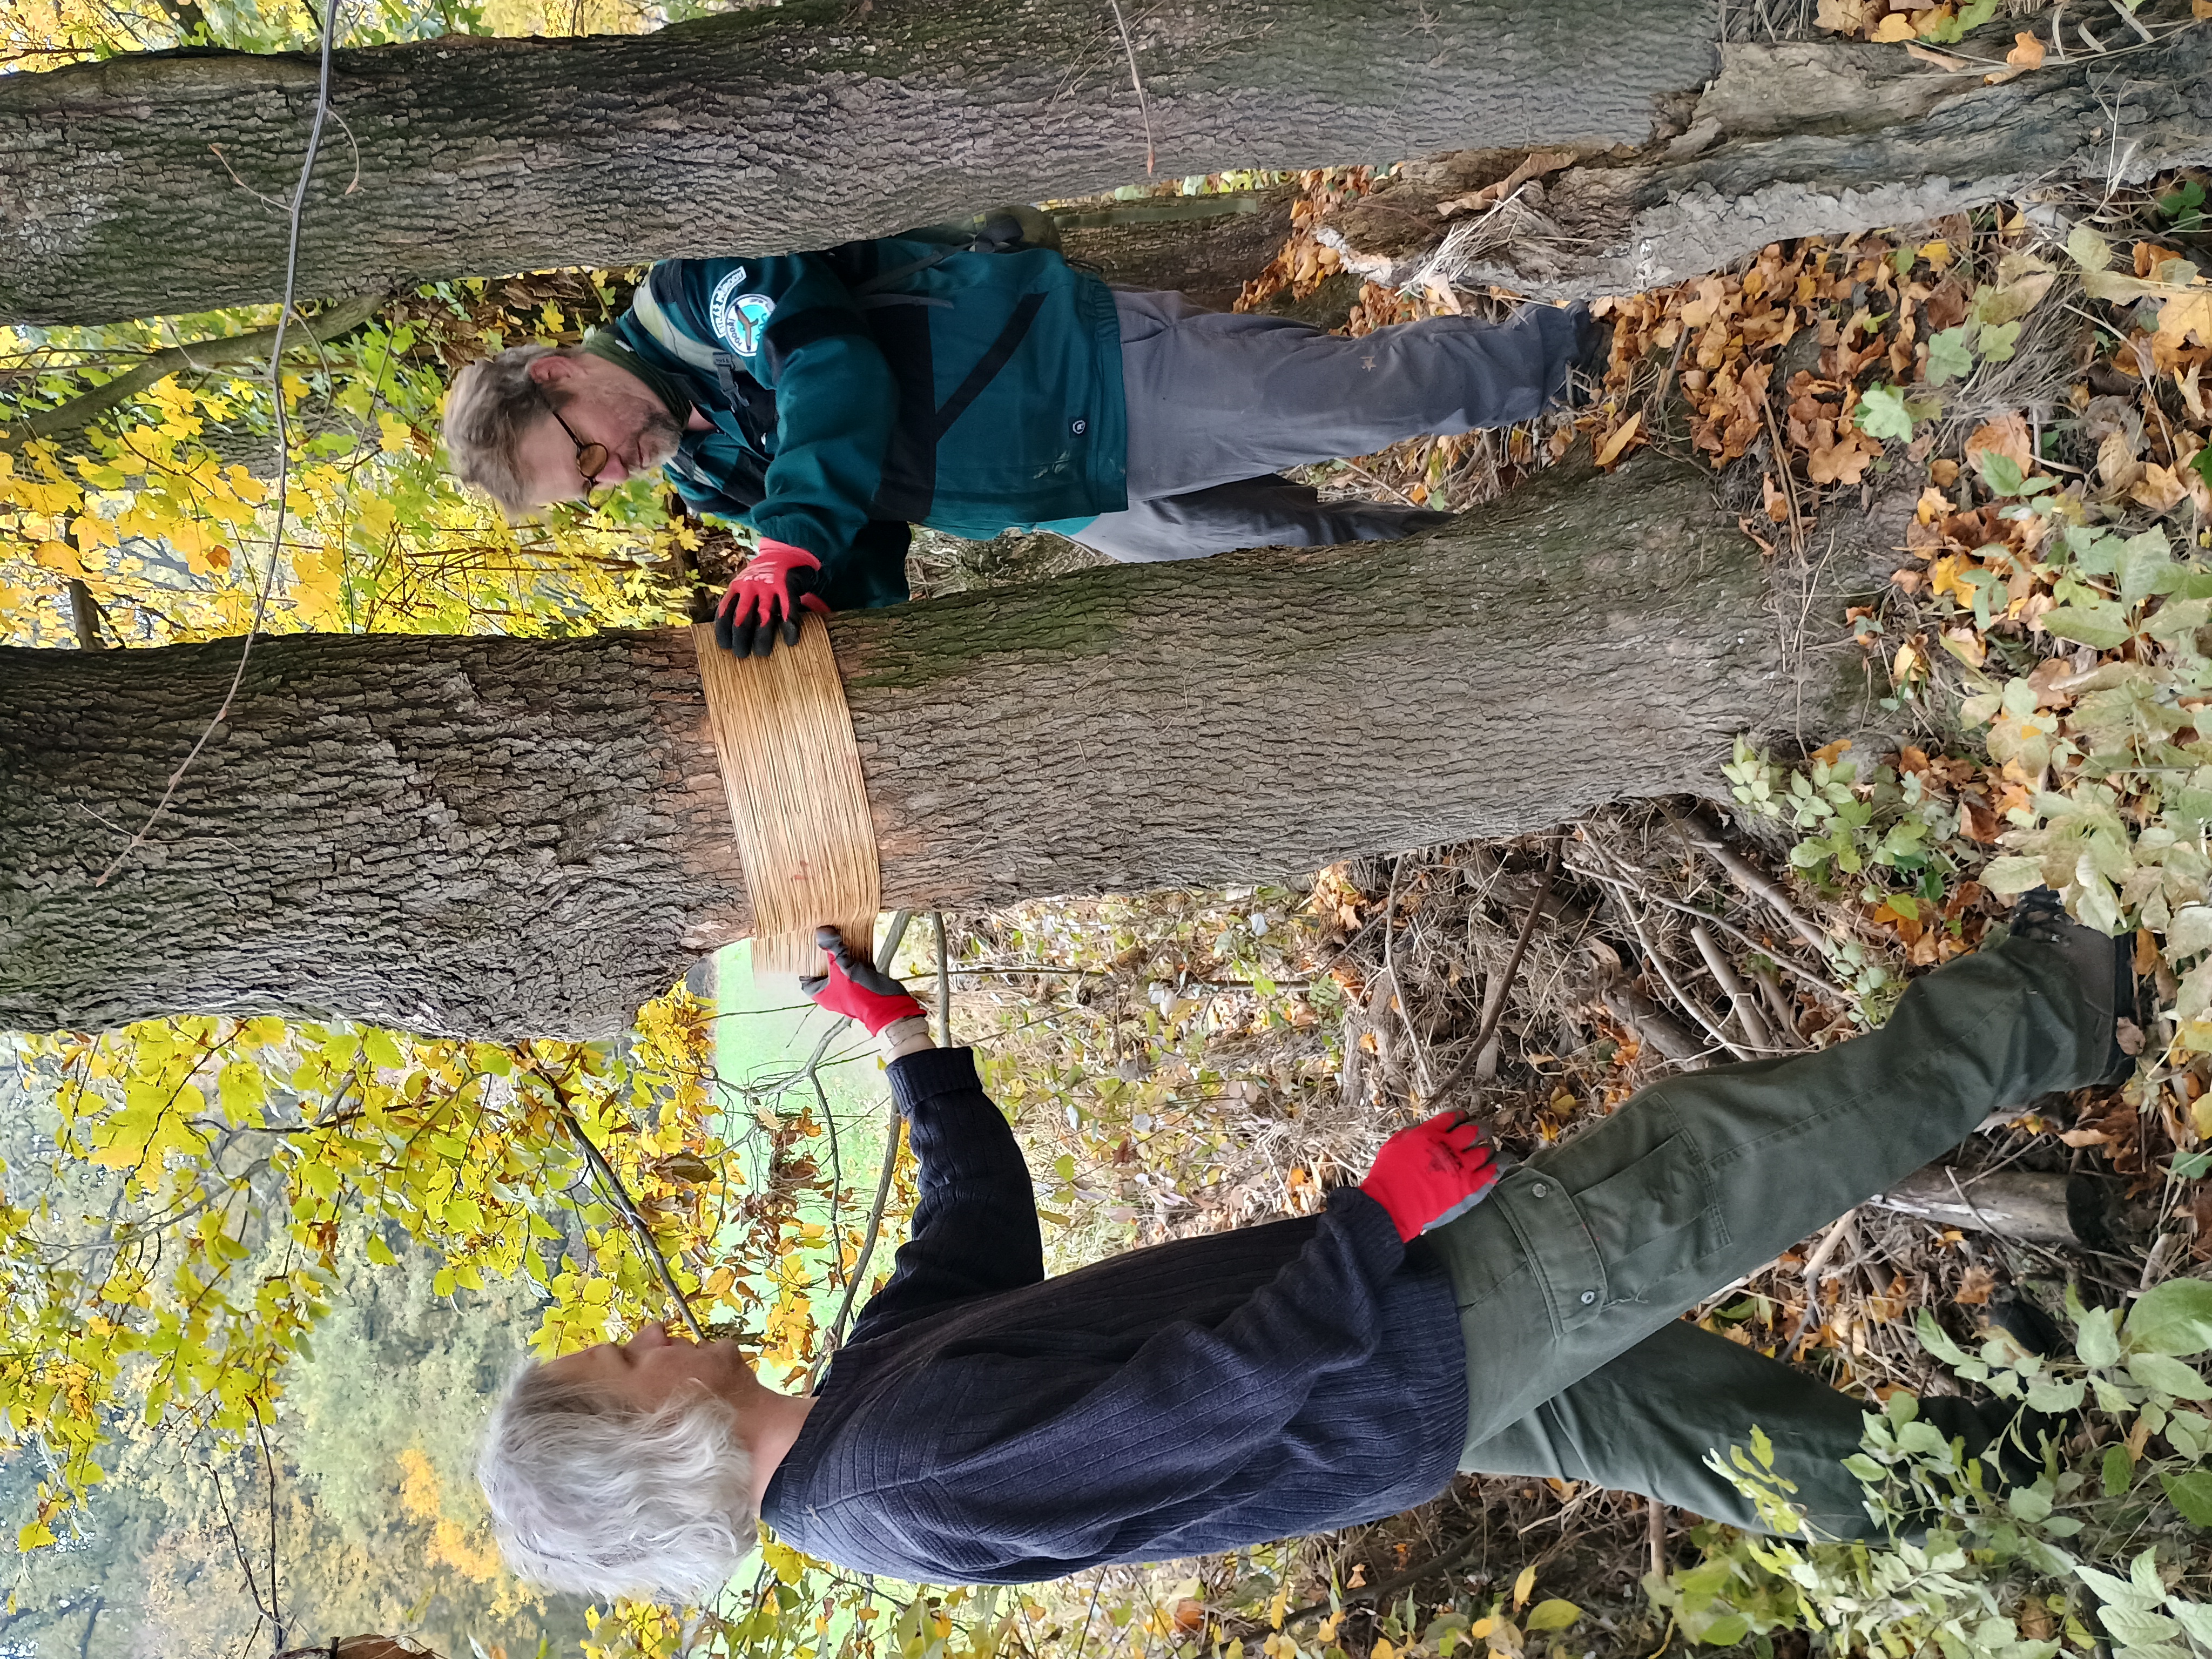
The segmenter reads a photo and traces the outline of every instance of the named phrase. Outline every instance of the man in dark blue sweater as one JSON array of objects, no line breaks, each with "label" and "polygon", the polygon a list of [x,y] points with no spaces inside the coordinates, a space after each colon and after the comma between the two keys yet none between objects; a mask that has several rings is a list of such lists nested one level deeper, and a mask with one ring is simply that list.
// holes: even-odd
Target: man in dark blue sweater
[{"label": "man in dark blue sweater", "polygon": [[[969,1052],[935,1049],[914,1000],[840,944],[812,994],[879,1036],[919,1168],[921,1199],[895,1270],[810,1398],[764,1389],[729,1344],[672,1344],[659,1328],[525,1371],[499,1410],[480,1468],[512,1565],[556,1587],[689,1595],[711,1590],[749,1547],[755,1513],[792,1546],[844,1567],[933,1583],[1036,1582],[1103,1563],[1173,1559],[1370,1521],[1433,1498],[1459,1469],[1591,1480],[1752,1527],[1757,1516],[1704,1457],[1765,1429],[1814,1526],[1844,1536],[1873,1531],[1842,1458],[1858,1447],[1860,1405],[1810,1376],[1680,1320],[1689,1307],[1955,1144],[1995,1109],[2120,1073],[2116,1018],[2134,1010],[2127,948],[2069,921],[2047,893],[2022,902],[2008,938],[1915,983],[1884,1029],[1822,1052],[1668,1079],[1589,1132],[1499,1178],[1481,1134],[1449,1113],[1391,1138],[1364,1182],[1332,1193],[1324,1213],[1158,1245],[1046,1279],[1029,1174],[1005,1120],[981,1090]],[[2011,1408],[1930,1398],[1921,1410],[1976,1453],[2002,1432]]]}]

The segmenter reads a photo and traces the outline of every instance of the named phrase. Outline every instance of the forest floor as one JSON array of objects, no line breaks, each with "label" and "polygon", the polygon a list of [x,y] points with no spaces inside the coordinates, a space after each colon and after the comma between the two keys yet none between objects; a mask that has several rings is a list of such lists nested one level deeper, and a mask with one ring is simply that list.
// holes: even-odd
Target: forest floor
[{"label": "forest floor", "polygon": [[[1359,1177],[1385,1134],[1444,1105],[1477,1111],[1516,1158],[1581,1133],[1656,1079],[1685,1068],[1825,1046],[1882,1020],[1910,976],[1975,947],[2009,902],[1982,880],[1993,859],[2054,856],[2027,831],[2095,743],[2094,693],[2154,660],[2149,644],[2063,622],[2082,603],[2022,498],[2056,489],[2068,522],[2172,535],[2188,562],[2208,544],[2206,332],[2161,319],[2160,301],[2189,284],[2207,242],[2201,187],[2184,179],[2071,205],[2136,274],[2118,280],[2051,217],[2007,210],[1846,240],[1778,245],[1723,276],[1606,305],[1617,334],[1598,402],[1509,432],[1421,441],[1312,473],[1323,488],[1466,510],[1570,454],[1608,467],[1645,444],[1702,460],[1770,560],[1815,567],[1844,535],[1887,547],[1888,592],[1826,620],[1831,648],[1857,649],[1905,738],[1893,755],[1736,756],[1730,795],[1612,808],[1541,837],[1427,849],[1331,867],[1310,885],[1044,905],[953,919],[955,1027],[982,1045],[1037,1170],[1056,1261],[1314,1207],[1328,1187]],[[1955,1203],[1934,1219],[1876,1200],[1707,1301],[1691,1317],[1866,1399],[1960,1389],[1914,1334],[1920,1309],[1963,1338],[1993,1298],[2020,1293],[2055,1309],[2064,1286],[2109,1306],[2212,1252],[2201,1059],[2179,1033],[2136,1085],[2043,1100],[1978,1133],[1947,1162]],[[1463,1478],[1437,1504],[1386,1522],[1285,1548],[1285,1559],[1209,1560],[1189,1577],[1109,1573],[1159,1636],[1202,1630],[1401,1654],[1445,1613],[1547,1595],[1583,1610],[1562,1651],[1653,1652],[1663,1626],[1638,1587],[1647,1569],[1693,1559],[1692,1516],[1569,1482]],[[919,549],[918,585],[934,592],[1059,573],[1092,556],[1042,537]],[[1349,319],[1353,331],[1443,309],[1504,314],[1507,299],[1439,285],[1412,298],[1365,288]],[[1339,277],[1333,254],[1303,228],[1255,291]],[[2138,960],[2170,1007],[2187,952],[2144,930]],[[1304,178],[1310,204],[1364,184],[1333,173]],[[1989,733],[1958,719],[1959,699],[1980,696]],[[2008,672],[2037,694],[1995,708]],[[2123,807],[2141,828],[2157,806],[2140,795]],[[1082,1587],[1054,1615],[1087,1618]]]}]

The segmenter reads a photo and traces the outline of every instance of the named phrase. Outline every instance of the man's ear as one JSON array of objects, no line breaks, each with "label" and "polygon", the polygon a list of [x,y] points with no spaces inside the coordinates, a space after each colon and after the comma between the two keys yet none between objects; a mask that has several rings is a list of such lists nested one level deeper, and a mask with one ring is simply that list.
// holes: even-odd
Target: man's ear
[{"label": "man's ear", "polygon": [[527,372],[535,383],[541,386],[559,386],[576,377],[582,367],[572,357],[550,352],[532,359],[527,365]]}]

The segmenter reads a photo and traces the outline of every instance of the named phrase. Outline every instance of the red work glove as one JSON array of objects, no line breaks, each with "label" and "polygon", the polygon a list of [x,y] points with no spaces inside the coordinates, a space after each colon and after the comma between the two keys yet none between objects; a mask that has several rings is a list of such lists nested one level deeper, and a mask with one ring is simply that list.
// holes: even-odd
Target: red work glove
[{"label": "red work glove", "polygon": [[1486,1195],[1499,1177],[1488,1134],[1480,1125],[1454,1111],[1444,1111],[1413,1127],[1398,1132],[1387,1139],[1361,1188],[1389,1212],[1403,1241],[1410,1241],[1424,1231],[1462,1214]]},{"label": "red work glove", "polygon": [[921,1005],[900,983],[878,969],[866,955],[854,952],[836,927],[825,926],[817,928],[817,943],[829,956],[829,970],[824,975],[801,977],[800,991],[826,1010],[860,1021],[872,1036],[896,1020],[924,1016]]},{"label": "red work glove", "polygon": [[763,538],[756,555],[732,580],[717,609],[714,623],[717,644],[739,656],[768,656],[780,632],[786,645],[797,644],[801,607],[822,615],[830,614],[830,607],[812,592],[822,561],[803,548]]}]

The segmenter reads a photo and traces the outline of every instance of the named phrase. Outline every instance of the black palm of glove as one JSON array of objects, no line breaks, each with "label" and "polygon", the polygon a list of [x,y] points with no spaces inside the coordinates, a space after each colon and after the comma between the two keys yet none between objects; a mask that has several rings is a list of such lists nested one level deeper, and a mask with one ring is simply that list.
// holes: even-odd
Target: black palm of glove
[{"label": "black palm of glove", "polygon": [[769,656],[779,637],[787,645],[796,645],[799,635],[799,618],[805,610],[827,616],[831,608],[813,592],[822,562],[806,550],[762,537],[757,552],[731,582],[715,614],[716,644],[740,656]]},{"label": "black palm of glove", "polygon": [[873,1036],[896,1020],[922,1016],[921,1006],[899,981],[880,970],[866,951],[855,951],[836,928],[825,925],[817,928],[817,945],[829,955],[829,972],[799,979],[800,992],[829,1011],[858,1020]]}]

